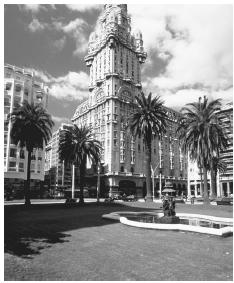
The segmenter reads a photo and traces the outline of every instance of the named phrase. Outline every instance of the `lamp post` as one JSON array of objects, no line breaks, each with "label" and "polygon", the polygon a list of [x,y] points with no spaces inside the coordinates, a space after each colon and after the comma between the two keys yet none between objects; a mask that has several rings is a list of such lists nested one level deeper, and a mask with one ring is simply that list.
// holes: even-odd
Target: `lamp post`
[{"label": "lamp post", "polygon": [[72,199],[74,199],[74,197],[75,193],[74,195],[75,189],[75,166],[73,163],[72,168]]},{"label": "lamp post", "polygon": [[162,174],[160,169],[160,177],[159,182],[160,180],[159,185],[159,196],[161,200],[162,192]]},{"label": "lamp post", "polygon": [[100,199],[99,200],[100,188],[100,162],[98,162],[97,171],[97,203],[99,203]]}]

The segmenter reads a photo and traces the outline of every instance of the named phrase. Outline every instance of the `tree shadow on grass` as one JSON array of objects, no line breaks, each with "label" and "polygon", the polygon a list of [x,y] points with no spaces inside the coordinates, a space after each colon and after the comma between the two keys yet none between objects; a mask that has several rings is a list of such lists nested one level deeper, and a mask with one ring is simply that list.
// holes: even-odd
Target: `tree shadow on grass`
[{"label": "tree shadow on grass", "polygon": [[62,204],[52,205],[32,205],[31,208],[27,209],[23,206],[5,206],[5,214],[4,231],[5,243],[4,247],[6,253],[12,254],[24,258],[31,258],[39,254],[44,249],[49,248],[54,244],[62,244],[68,242],[71,235],[66,232],[83,228],[100,226],[113,224],[114,222],[102,219],[102,215],[116,211],[138,211],[155,210],[155,208],[150,208],[134,207],[117,203],[105,204],[96,204],[88,203],[82,206],[78,205],[75,207],[66,207]]}]

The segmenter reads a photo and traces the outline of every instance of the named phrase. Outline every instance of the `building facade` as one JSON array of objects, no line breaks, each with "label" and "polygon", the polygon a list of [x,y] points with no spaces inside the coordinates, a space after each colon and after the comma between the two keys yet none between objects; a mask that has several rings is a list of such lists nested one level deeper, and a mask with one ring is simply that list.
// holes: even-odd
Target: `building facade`
[{"label": "building facade", "polygon": [[[21,149],[12,143],[10,137],[11,123],[7,123],[7,115],[13,110],[15,103],[20,103],[27,99],[28,102],[41,103],[46,109],[48,100],[48,90],[46,86],[35,79],[33,72],[14,66],[6,64],[4,68],[4,176],[5,190],[10,190],[10,191],[19,189],[23,193],[24,180],[27,180],[27,149]],[[40,150],[34,150],[32,154],[31,169],[31,181],[34,185],[34,187],[40,187],[40,183],[44,180],[44,150],[38,149]]]},{"label": "building facade", "polygon": [[71,167],[67,165],[65,166],[64,162],[61,162],[58,151],[59,147],[59,141],[62,129],[63,130],[68,129],[72,126],[71,125],[62,123],[58,130],[54,132],[50,141],[46,147],[45,150],[45,175],[46,183],[52,195],[53,195],[59,192],[59,188],[65,187],[67,188],[71,188],[72,183],[71,172]]},{"label": "building facade", "polygon": [[[225,133],[228,138],[228,146],[225,150],[220,153],[220,160],[226,164],[226,169],[223,173],[218,171],[217,178],[217,196],[220,197],[225,196],[229,196],[233,194],[233,103],[228,103],[222,107],[221,111],[217,113],[218,116],[223,127]],[[189,161],[188,164],[188,194],[196,197],[204,195],[203,194],[201,182],[202,171],[198,167],[196,163]],[[208,171],[208,192],[210,192],[210,175]]]},{"label": "building facade", "polygon": [[[78,125],[85,125],[91,128],[95,138],[100,141],[103,149],[101,159],[102,166],[101,171],[101,180],[107,191],[119,190],[128,193],[133,193],[140,196],[145,195],[145,149],[142,139],[134,138],[127,132],[127,126],[129,117],[136,107],[135,100],[135,96],[139,96],[142,90],[141,79],[141,66],[145,62],[147,55],[144,51],[142,36],[141,31],[131,32],[131,19],[128,13],[126,4],[116,5],[104,5],[104,9],[98,19],[95,30],[90,36],[88,46],[88,54],[85,58],[86,64],[90,71],[89,97],[87,101],[79,105],[71,121]],[[168,129],[166,134],[161,139],[155,138],[152,145],[152,168],[154,171],[154,182],[156,191],[159,191],[159,183],[163,186],[166,180],[172,180],[175,188],[181,193],[186,191],[187,163],[180,150],[179,143],[175,132],[179,114],[174,110],[167,108],[168,116]]]},{"label": "building facade", "polygon": [[225,171],[218,174],[218,190],[220,195],[228,196],[233,194],[233,103],[227,103],[218,114],[221,122],[225,130],[226,134],[228,138],[228,148],[221,152],[220,157],[221,160],[225,163],[227,167]]}]

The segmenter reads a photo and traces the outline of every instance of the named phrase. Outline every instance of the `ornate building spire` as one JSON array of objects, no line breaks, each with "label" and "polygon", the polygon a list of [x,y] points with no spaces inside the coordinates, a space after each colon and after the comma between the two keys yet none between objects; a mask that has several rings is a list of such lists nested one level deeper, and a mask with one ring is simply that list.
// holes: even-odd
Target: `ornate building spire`
[{"label": "ornate building spire", "polygon": [[92,63],[93,57],[108,43],[110,47],[114,47],[115,41],[119,42],[132,51],[137,53],[138,58],[140,63],[144,63],[147,55],[144,51],[142,36],[141,32],[138,29],[135,34],[132,34],[131,29],[131,18],[127,12],[127,4],[121,4],[117,5],[111,4],[105,4],[102,12],[98,19],[95,30],[90,34],[88,46],[88,55],[84,58],[88,67]]}]

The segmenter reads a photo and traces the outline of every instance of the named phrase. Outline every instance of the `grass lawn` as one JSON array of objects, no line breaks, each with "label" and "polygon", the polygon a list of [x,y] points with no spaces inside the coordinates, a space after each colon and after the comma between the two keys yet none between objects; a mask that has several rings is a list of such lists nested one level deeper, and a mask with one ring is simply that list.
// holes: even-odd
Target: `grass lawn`
[{"label": "grass lawn", "polygon": [[[233,281],[233,236],[225,238],[197,233],[150,230],[125,226],[118,222],[105,220],[100,217],[104,214],[116,211],[145,211],[159,208],[159,204],[134,202],[136,203],[103,204],[97,205],[93,203],[71,208],[67,208],[62,205],[35,205],[29,210],[25,210],[23,206],[5,206],[5,280],[29,280],[33,281],[40,280],[49,280],[53,281],[72,280],[77,281],[96,280],[105,281],[114,280],[123,281],[128,280],[181,281],[209,281]],[[232,217],[232,206],[212,206],[176,204],[176,212],[198,213],[224,217]]]}]

